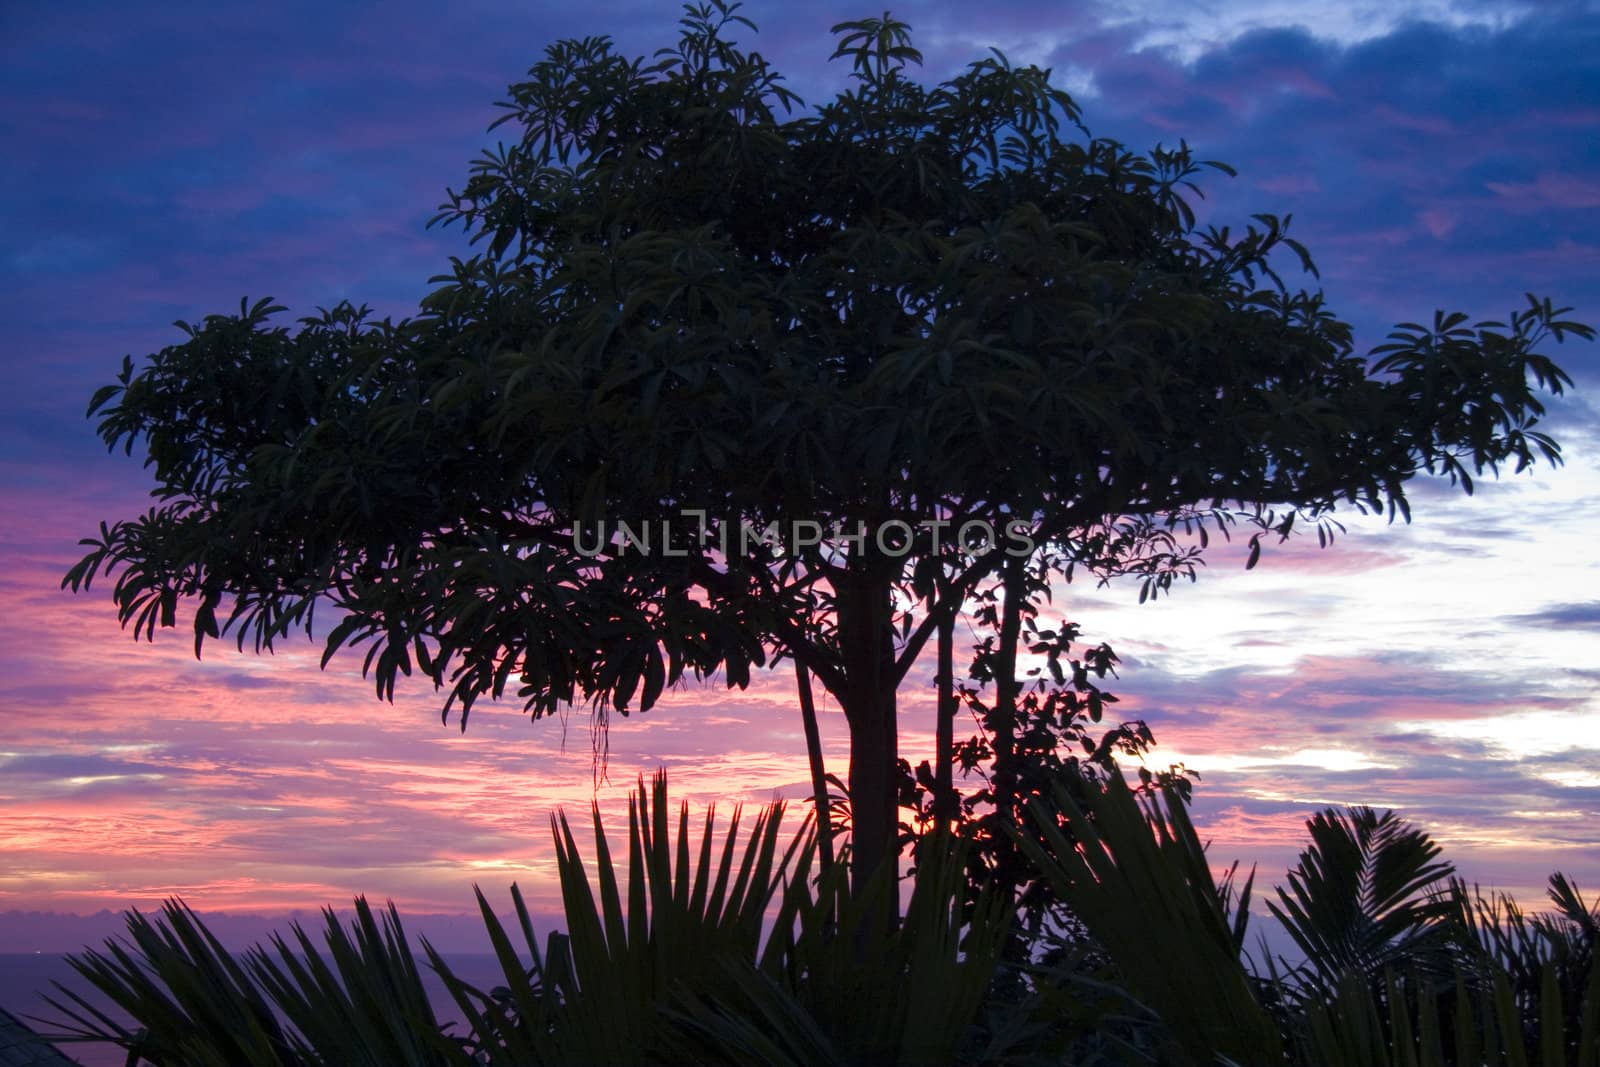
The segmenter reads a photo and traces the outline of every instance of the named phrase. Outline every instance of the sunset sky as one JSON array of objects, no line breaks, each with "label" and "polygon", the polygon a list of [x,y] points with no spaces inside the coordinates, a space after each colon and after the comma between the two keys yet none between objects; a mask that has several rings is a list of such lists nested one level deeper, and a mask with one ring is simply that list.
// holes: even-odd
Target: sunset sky
[{"label": "sunset sky", "polygon": [[[144,644],[119,631],[105,582],[76,597],[57,588],[83,537],[148,505],[139,460],[106,455],[83,408],[120,365],[181,339],[173,325],[271,295],[297,315],[346,299],[405,316],[464,241],[459,230],[424,229],[449,184],[459,189],[505,89],[557,38],[609,33],[631,55],[674,41],[678,7],[666,2],[386,4],[250,4],[8,4],[0,13],[0,501],[0,950],[76,949],[87,926],[35,913],[88,914],[182,895],[197,909],[279,916],[369,894],[417,913],[466,913],[475,881],[500,900],[513,880],[548,909],[554,865],[547,818],[558,805],[615,807],[637,776],[667,766],[676,793],[698,803],[804,796],[804,748],[787,669],[738,692],[715,684],[672,693],[655,712],[612,727],[608,779],[596,790],[587,717],[532,723],[515,708],[479,706],[464,736],[423,683],[379,703],[352,656],[317,670],[320,649],[305,643],[259,659],[217,644],[197,663],[186,626]],[[1063,587],[1054,608],[1121,654],[1120,708],[1151,723],[1160,756],[1200,772],[1195,807],[1220,865],[1238,858],[1274,884],[1292,862],[1308,815],[1331,803],[1394,807],[1435,835],[1466,877],[1536,901],[1551,870],[1600,892],[1600,346],[1549,346],[1578,383],[1548,419],[1568,462],[1484,485],[1471,500],[1444,485],[1415,485],[1411,526],[1359,520],[1329,549],[1293,541],[1245,572],[1243,550],[1217,550],[1197,584],[1140,607],[1136,585]],[[1329,302],[1370,349],[1396,321],[1429,319],[1438,306],[1501,319],[1532,290],[1600,324],[1600,10],[1594,4],[1429,0],[1326,6],[1299,0],[1227,0],[1175,16],[1164,3],[926,2],[896,5],[926,57],[924,80],[944,78],[997,46],[1013,60],[1051,66],[1095,132],[1143,149],[1181,139],[1240,173],[1206,179],[1205,219],[1242,225],[1255,210],[1286,214],[1317,259]],[[811,102],[843,87],[827,27],[882,8],[829,3],[748,3],[760,34],[742,33]],[[932,752],[931,696],[923,674],[902,690],[903,750],[914,762]],[[831,770],[846,773],[843,721],[824,707]]]}]

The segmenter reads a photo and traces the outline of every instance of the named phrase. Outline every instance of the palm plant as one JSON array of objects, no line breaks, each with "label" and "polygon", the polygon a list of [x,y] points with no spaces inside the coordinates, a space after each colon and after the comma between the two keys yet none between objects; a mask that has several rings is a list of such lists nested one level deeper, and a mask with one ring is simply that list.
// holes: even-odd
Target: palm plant
[{"label": "palm plant", "polygon": [[444,1034],[430,1005],[398,914],[392,904],[380,924],[363,898],[356,899],[356,922],[348,935],[332,911],[327,912],[326,957],[300,926],[236,958],[181,901],[169,901],[154,921],[135,911],[128,916],[129,939],[71,958],[73,966],[138,1023],[131,1029],[64,987],[65,1001],[49,1001],[66,1019],[64,1038],[113,1042],[129,1050],[130,1063],[272,1067],[396,1067],[406,1065],[641,1063],[658,1058],[671,1019],[664,1011],[668,992],[709,982],[729,959],[755,963],[772,901],[786,885],[774,920],[780,928],[792,923],[814,854],[814,835],[805,828],[778,854],[781,803],[764,808],[746,834],[736,810],[720,850],[715,849],[714,813],[708,811],[696,862],[691,863],[687,807],[680,810],[676,838],[669,833],[666,776],[631,797],[626,882],[620,881],[596,810],[598,885],[592,888],[566,817],[552,819],[568,933],[551,933],[541,953],[525,903],[514,886],[513,901],[533,962],[524,966],[480,890],[477,897],[506,985],[488,994],[460,981],[426,940],[422,947],[474,1031],[469,1041]]},{"label": "palm plant", "polygon": [[782,803],[767,806],[741,840],[741,811],[735,810],[720,849],[716,845],[714,809],[707,811],[697,851],[690,846],[688,806],[680,807],[673,836],[665,773],[657,773],[648,792],[643,784],[630,801],[625,878],[620,879],[597,807],[593,809],[597,881],[591,882],[564,814],[552,818],[567,933],[550,933],[542,953],[520,891],[513,885],[512,896],[529,962],[524,962],[481,891],[476,896],[505,980],[497,998],[456,978],[438,952],[424,941],[425,952],[474,1032],[475,1061],[492,1064],[647,1063],[661,1058],[678,1023],[664,1010],[675,990],[711,984],[731,960],[754,964],[761,955],[763,925],[776,898],[776,926],[793,922],[816,850],[810,822],[778,855]]},{"label": "palm plant", "polygon": [[863,895],[851,895],[843,867],[830,868],[810,893],[802,894],[794,925],[775,928],[761,967],[732,966],[707,991],[684,991],[677,1014],[696,1039],[680,1045],[678,1061],[722,1065],[853,1065],[879,1067],[970,1062],[974,1022],[984,1003],[1010,924],[1010,899],[991,889],[969,907],[964,889],[968,842],[945,838],[927,850],[913,877],[903,919],[893,927],[882,923],[881,894],[894,891],[895,883],[880,874]]},{"label": "palm plant", "polygon": [[550,935],[542,952],[521,895],[512,887],[526,962],[480,892],[479,905],[506,980],[497,997],[456,980],[436,950],[424,945],[474,1032],[473,1062],[489,1064],[660,1063],[887,1064],[955,1063],[982,1001],[1007,929],[1006,902],[990,893],[970,917],[963,918],[965,846],[948,843],[918,868],[903,921],[892,927],[879,924],[881,896],[896,884],[882,876],[865,896],[852,895],[842,863],[809,879],[816,849],[810,825],[777,857],[778,804],[762,812],[739,853],[736,815],[720,854],[714,854],[710,814],[696,855],[689,845],[687,808],[680,809],[675,840],[669,833],[665,777],[658,775],[648,797],[642,789],[630,807],[626,882],[618,880],[604,829],[596,817],[596,881],[591,883],[564,817],[555,818],[559,874],[569,933]]},{"label": "palm plant", "polygon": [[302,928],[235,957],[182,902],[169,901],[157,917],[129,914],[128,936],[71,958],[78,970],[137,1023],[130,1028],[69,990],[52,1003],[70,1022],[67,1038],[114,1041],[129,1051],[129,1064],[273,1067],[502,1067],[548,1064],[768,1063],[780,1067],[1025,1063],[1420,1067],[1600,1067],[1600,922],[1566,878],[1551,877],[1552,916],[1526,916],[1507,898],[1469,900],[1461,882],[1435,888],[1447,867],[1428,838],[1387,813],[1327,811],[1311,822],[1312,840],[1274,906],[1309,960],[1286,974],[1253,975],[1242,958],[1253,873],[1234,891],[1234,869],[1218,883],[1178,790],[1137,794],[1116,774],[1094,789],[1058,787],[1031,809],[1037,830],[1017,834],[1018,847],[1088,929],[1104,968],[1036,967],[1022,1003],[993,996],[1014,902],[994,889],[971,899],[965,889],[969,843],[945,838],[924,849],[900,924],[884,923],[881,896],[898,888],[888,875],[853,894],[842,863],[813,875],[817,839],[810,821],[785,842],[777,803],[747,824],[737,810],[721,837],[709,812],[694,844],[686,806],[671,819],[664,774],[631,798],[624,862],[596,817],[593,878],[564,815],[552,819],[567,930],[538,938],[522,893],[511,887],[521,950],[480,891],[476,895],[505,983],[488,993],[457,978],[431,944],[422,946],[472,1030],[459,1038],[438,1025],[395,907],[378,914],[359,898],[348,930],[330,910],[321,949]]},{"label": "palm plant", "polygon": [[1326,996],[1339,987],[1346,975],[1353,974],[1372,980],[1390,968],[1424,969],[1442,978],[1449,966],[1447,954],[1449,903],[1432,891],[1454,871],[1450,863],[1439,861],[1440,848],[1429,836],[1389,811],[1379,815],[1368,807],[1355,807],[1343,812],[1328,808],[1307,821],[1312,840],[1288,875],[1289,888],[1277,888],[1278,901],[1267,905],[1304,953],[1307,963],[1293,973],[1308,995]]},{"label": "palm plant", "polygon": [[[1487,895],[1453,879],[1445,898],[1452,909],[1452,923],[1459,936],[1458,947],[1465,980],[1487,987],[1502,979],[1530,1044],[1545,1025],[1545,1016],[1557,1009],[1569,1041],[1583,1033],[1596,963],[1597,915],[1585,902],[1580,891],[1559,871],[1549,878],[1548,894],[1555,907],[1551,912],[1529,915],[1506,894]],[[1553,985],[1555,1000],[1546,995]]]},{"label": "palm plant", "polygon": [[843,864],[812,879],[817,840],[810,821],[785,843],[780,834],[783,804],[768,805],[747,826],[737,810],[719,842],[713,813],[707,812],[698,845],[692,845],[687,806],[671,820],[665,775],[631,797],[625,863],[616,859],[596,811],[594,875],[592,880],[565,816],[552,818],[567,930],[539,939],[520,890],[511,891],[524,956],[480,890],[476,898],[505,983],[487,993],[458,978],[426,939],[422,948],[472,1030],[465,1038],[446,1034],[429,1004],[404,930],[393,904],[380,920],[362,898],[348,933],[330,910],[321,950],[301,928],[235,957],[184,904],[170,901],[155,920],[131,912],[128,938],[73,958],[73,965],[138,1023],[128,1028],[74,993],[51,1003],[70,1020],[68,1037],[113,1042],[158,1067],[479,1067],[582,1064],[742,1063],[872,1065],[956,1063],[962,1059],[1009,927],[1009,901],[992,892],[966,907],[964,843],[931,850],[913,880],[903,922],[882,924],[881,894],[897,891],[897,881],[884,876],[866,896],[851,893]]},{"label": "palm plant", "polygon": [[1600,1067],[1600,969],[1592,969],[1582,983],[1578,1018],[1570,1021],[1564,1017],[1562,990],[1554,967],[1547,961],[1540,969],[1537,989],[1530,999],[1520,1000],[1506,971],[1484,972],[1480,981],[1457,969],[1447,989],[1440,989],[1430,979],[1387,973],[1377,986],[1352,972],[1345,975],[1331,1001],[1309,1003],[1293,1037],[1294,1062],[1316,1067]]},{"label": "palm plant", "polygon": [[[1182,796],[1170,789],[1141,799],[1116,775],[1100,791],[1057,788],[1053,805],[1035,804],[1039,839],[1019,834],[1019,845],[1110,956],[1119,979],[1122,1021],[1132,1024],[1133,1039],[1113,1041],[1122,1058],[1094,1062],[1169,1064],[1287,1064],[1314,1067],[1600,1067],[1600,962],[1593,951],[1596,917],[1565,878],[1551,878],[1557,915],[1525,919],[1510,901],[1476,913],[1478,953],[1462,955],[1457,910],[1437,884],[1450,870],[1431,839],[1390,814],[1328,810],[1309,822],[1313,838],[1272,908],[1308,957],[1306,965],[1281,973],[1269,958],[1265,975],[1251,974],[1241,960],[1251,879],[1236,893],[1214,880]],[[1562,960],[1582,960],[1583,971],[1562,967]]]},{"label": "palm plant", "polygon": [[331,960],[325,961],[305,931],[293,925],[294,948],[279,935],[272,936],[273,953],[256,947],[246,957],[259,986],[298,1035],[297,1044],[307,1058],[354,1067],[440,1066],[455,1045],[441,1039],[442,1031],[431,1006],[397,911],[391,902],[380,930],[364,900],[357,900],[357,918],[348,934],[329,911],[324,938]]},{"label": "palm plant", "polygon": [[1262,1005],[1241,958],[1253,872],[1235,898],[1217,886],[1180,793],[1169,787],[1147,797],[1142,803],[1118,774],[1099,789],[1074,791],[1059,783],[1051,806],[1035,801],[1032,812],[1039,836],[1018,833],[1018,844],[1112,958],[1130,993],[1159,1018],[1170,1035],[1160,1053],[1163,1063],[1211,1063],[1218,1054],[1249,1065],[1281,1062],[1282,1054],[1278,1025]]},{"label": "palm plant", "polygon": [[64,999],[45,998],[67,1020],[58,1039],[112,1042],[128,1050],[130,1065],[142,1060],[159,1067],[367,1067],[443,1067],[454,1044],[444,1036],[428,1002],[398,914],[392,903],[380,922],[364,898],[356,898],[356,919],[348,934],[333,911],[325,910],[327,959],[297,923],[290,928],[302,955],[297,956],[282,938],[273,938],[278,958],[258,947],[240,958],[230,953],[181,900],[167,900],[156,919],[132,910],[127,917],[128,941],[108,940],[104,952],[92,949],[68,958],[70,964],[139,1025],[132,1030],[76,993],[56,984]]}]

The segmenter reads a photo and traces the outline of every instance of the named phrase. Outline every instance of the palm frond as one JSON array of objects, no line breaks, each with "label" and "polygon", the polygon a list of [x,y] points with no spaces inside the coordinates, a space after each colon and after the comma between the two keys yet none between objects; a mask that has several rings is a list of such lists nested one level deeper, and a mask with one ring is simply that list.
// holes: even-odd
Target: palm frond
[{"label": "palm frond", "polygon": [[1031,814],[1042,838],[1017,834],[1019,846],[1114,959],[1131,991],[1161,1019],[1175,1043],[1166,1053],[1173,1063],[1212,1063],[1219,1054],[1247,1063],[1274,1063],[1282,1057],[1277,1026],[1261,1005],[1239,955],[1247,920],[1219,890],[1181,796],[1169,789],[1142,805],[1119,775],[1112,775],[1101,789],[1080,790],[1081,807],[1065,784],[1057,786],[1051,807],[1036,801]]},{"label": "palm frond", "polygon": [[139,1024],[131,1031],[57,983],[66,1002],[47,997],[46,1002],[65,1017],[64,1033],[75,1039],[112,1042],[154,1065],[188,1067],[293,1067],[314,1062],[305,1056],[303,1042],[279,1020],[268,997],[258,987],[245,964],[230,953],[180,899],[164,901],[159,916],[153,919],[133,909],[126,917],[127,937],[106,940],[103,950],[91,949],[66,957],[72,968]]},{"label": "palm frond", "polygon": [[[714,809],[706,812],[697,848],[692,845],[687,804],[672,819],[665,773],[657,773],[647,790],[644,781],[630,800],[625,865],[617,862],[597,807],[593,811],[595,863],[592,879],[565,814],[551,818],[567,934],[552,935],[541,955],[519,891],[512,887],[532,965],[524,964],[480,890],[478,901],[507,985],[499,1000],[450,976],[446,984],[474,1031],[475,1049],[491,1063],[643,1063],[673,1044],[678,1021],[665,1009],[676,990],[706,988],[733,960],[754,968],[761,954],[763,924],[776,897],[780,923],[794,912],[792,886],[805,886],[815,852],[815,833],[810,821],[779,851],[783,804],[767,805],[746,828],[741,810],[735,810],[719,843]],[[429,947],[432,965],[446,974],[445,962]]]},{"label": "palm frond", "polygon": [[1374,978],[1390,967],[1417,966],[1425,956],[1433,970],[1449,966],[1441,953],[1448,934],[1443,922],[1452,912],[1448,903],[1428,893],[1451,875],[1453,866],[1437,859],[1441,850],[1426,833],[1405,822],[1392,811],[1379,815],[1366,806],[1345,810],[1327,809],[1307,821],[1312,840],[1288,875],[1289,889],[1277,888],[1278,902],[1268,901],[1268,907],[1303,951],[1319,987],[1325,991],[1336,989],[1346,973]]}]

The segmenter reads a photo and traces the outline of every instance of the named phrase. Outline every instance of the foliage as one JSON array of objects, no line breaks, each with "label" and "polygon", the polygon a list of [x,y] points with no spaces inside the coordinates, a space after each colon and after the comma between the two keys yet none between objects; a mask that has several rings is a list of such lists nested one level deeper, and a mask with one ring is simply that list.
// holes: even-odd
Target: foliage
[{"label": "foliage", "polygon": [[[1115,774],[1099,789],[1058,788],[1031,804],[1032,831],[1015,830],[1018,847],[1080,916],[1104,956],[1059,959],[1029,967],[1021,999],[1003,992],[1013,966],[1002,958],[1012,907],[994,889],[973,907],[964,902],[965,842],[947,840],[918,866],[903,922],[887,926],[873,895],[894,890],[885,876],[853,895],[842,865],[814,872],[816,837],[809,825],[784,842],[775,805],[743,829],[737,815],[719,840],[710,814],[695,846],[686,808],[672,821],[663,775],[632,799],[624,864],[597,823],[595,877],[591,879],[564,817],[553,820],[567,930],[539,940],[521,893],[512,888],[520,950],[481,892],[477,897],[505,984],[485,992],[457,978],[433,946],[422,946],[471,1028],[465,1036],[440,1031],[394,906],[380,918],[360,899],[349,931],[328,913],[325,956],[302,930],[235,958],[177,901],[153,919],[131,912],[128,938],[72,958],[75,968],[137,1021],[131,1030],[70,991],[50,1002],[71,1022],[69,1037],[112,1041],[156,1065],[454,1065],[765,1063],[787,1067],[948,1064],[1255,1067],[1600,1067],[1600,965],[1593,950],[1597,916],[1562,875],[1550,879],[1556,912],[1529,917],[1504,898],[1469,897],[1458,881],[1384,942],[1306,937],[1312,957],[1303,971],[1252,970],[1243,957],[1253,876],[1235,884],[1236,866],[1218,883],[1177,788],[1136,791]],[[1438,865],[1432,841],[1401,821],[1361,810],[1322,812],[1290,886],[1296,896],[1389,870],[1406,892],[1362,894],[1363,921],[1301,903],[1306,922],[1343,930],[1381,927]],[[1439,967],[1435,932],[1458,951],[1452,964]]]},{"label": "foliage", "polygon": [[[647,794],[643,784],[630,800],[625,881],[619,878],[597,806],[593,810],[597,881],[591,883],[564,815],[552,819],[567,931],[551,934],[541,954],[524,902],[513,886],[513,900],[532,965],[524,967],[487,900],[478,893],[481,913],[506,979],[507,996],[497,999],[447,977],[451,993],[492,1063],[648,1063],[663,1044],[669,1020],[661,1011],[675,987],[699,988],[727,958],[755,962],[760,952],[763,923],[778,896],[777,925],[791,922],[799,891],[780,892],[784,881],[803,888],[814,853],[813,835],[803,831],[778,852],[782,804],[763,809],[741,841],[739,811],[734,811],[720,849],[715,844],[714,811],[708,810],[697,850],[691,849],[688,806],[681,806],[673,835],[665,775],[657,774]],[[442,956],[429,947],[430,962],[441,974],[450,975]]]},{"label": "foliage", "polygon": [[[1141,791],[1170,786],[1186,794],[1191,787],[1186,769],[1179,765],[1153,773],[1141,763],[1156,744],[1153,734],[1143,719],[1103,725],[1105,710],[1119,699],[1100,686],[1107,674],[1115,675],[1116,655],[1106,643],[1072,654],[1081,632],[1077,623],[1064,621],[1052,629],[1039,625],[1036,598],[1045,591],[1037,588],[1020,604],[1019,642],[1009,655],[1000,640],[1000,587],[983,591],[973,621],[987,631],[974,649],[967,682],[954,690],[979,732],[954,745],[946,757],[963,779],[978,778],[980,786],[973,790],[954,789],[953,804],[944,800],[937,770],[924,761],[914,771],[902,760],[902,807],[912,820],[901,824],[902,848],[910,847],[914,858],[922,856],[929,833],[952,825],[974,841],[969,853],[969,893],[996,884],[1021,893],[1018,903],[1025,915],[1024,933],[1036,940],[1046,916],[1058,901],[1015,849],[1015,830],[1030,827],[1028,812],[1034,799],[1048,800],[1059,785],[1074,791],[1097,790],[1118,773],[1118,759],[1140,759]],[[1028,668],[1016,682],[1017,650],[1044,657],[1044,666]]]},{"label": "foliage", "polygon": [[[1172,788],[1140,798],[1117,777],[1102,791],[1057,790],[1052,804],[1034,803],[1034,817],[1045,843],[1019,833],[1018,840],[1111,956],[1114,979],[1137,1005],[1117,1042],[1127,1063],[1289,1063],[1311,1067],[1423,1067],[1586,1065],[1600,1063],[1600,967],[1591,951],[1597,916],[1559,873],[1550,880],[1556,913],[1527,920],[1509,900],[1469,902],[1459,882],[1444,892],[1436,883],[1450,872],[1429,836],[1386,812],[1380,816],[1365,808],[1324,811],[1307,823],[1313,835],[1274,908],[1308,956],[1306,966],[1284,970],[1269,957],[1261,971],[1247,968],[1242,957],[1252,877],[1235,894],[1232,875],[1217,885],[1180,794]],[[1452,960],[1440,956],[1452,945],[1462,949]],[[1074,840],[1055,829],[1063,817]]]},{"label": "foliage", "polygon": [[784,951],[760,974],[747,967],[728,968],[725,982],[703,994],[684,997],[683,1016],[702,1040],[684,1045],[681,1062],[737,1066],[754,1062],[808,1067],[813,1064],[906,1065],[971,1062],[964,1053],[973,1036],[973,1024],[984,1003],[1009,926],[1009,898],[992,888],[969,908],[963,890],[965,845],[947,837],[914,874],[905,914],[896,926],[884,926],[874,894],[896,891],[893,881],[879,875],[866,896],[851,896],[842,867],[829,870],[818,884],[815,897],[805,901],[793,930],[779,926]]},{"label": "foliage", "polygon": [[[1008,924],[1003,899],[992,893],[970,917],[962,909],[962,849],[946,848],[946,861],[930,863],[915,876],[904,921],[890,929],[879,924],[875,900],[850,896],[842,866],[808,880],[816,844],[810,832],[792,841],[777,864],[772,861],[779,807],[766,810],[736,863],[732,828],[719,860],[712,862],[709,820],[692,876],[685,813],[680,814],[676,849],[667,845],[664,778],[656,778],[653,803],[631,821],[626,893],[613,871],[603,829],[596,823],[598,900],[565,832],[560,874],[569,935],[552,935],[542,955],[518,893],[513,893],[532,965],[525,968],[482,895],[479,901],[508,985],[498,1000],[451,980],[454,996],[473,1027],[476,1053],[490,1064],[641,1063],[909,1064],[953,1063],[981,1004]],[[879,878],[875,892],[893,892],[894,883]],[[443,959],[430,949],[433,966],[447,971]]]},{"label": "foliage", "polygon": [[[459,978],[426,940],[422,949],[471,1029],[463,1038],[442,1033],[423,990],[412,952],[392,904],[381,926],[360,898],[352,935],[328,912],[326,958],[302,930],[236,959],[181,902],[170,902],[157,920],[129,914],[131,945],[113,941],[72,960],[74,967],[139,1022],[132,1032],[74,993],[51,1003],[70,1020],[77,1039],[112,1041],[152,1064],[305,1067],[585,1064],[744,1063],[881,1065],[957,1063],[983,1001],[1010,920],[1006,898],[992,893],[971,913],[962,904],[963,847],[951,842],[944,861],[927,862],[914,879],[904,922],[886,928],[873,899],[852,897],[842,866],[812,880],[816,840],[810,827],[781,842],[782,804],[770,805],[743,831],[736,811],[719,846],[708,811],[697,848],[691,845],[686,806],[672,823],[664,774],[632,797],[623,872],[595,814],[596,876],[591,881],[564,816],[552,819],[567,930],[549,933],[542,948],[519,890],[511,893],[526,961],[481,891],[477,902],[505,984],[486,993]],[[880,878],[876,892],[894,892],[896,883]]]},{"label": "foliage", "polygon": [[154,920],[134,910],[127,915],[129,941],[107,940],[104,952],[92,949],[67,958],[76,971],[138,1023],[132,1031],[79,995],[57,984],[64,1001],[46,998],[68,1021],[65,1035],[71,1039],[109,1041],[129,1050],[129,1064],[140,1060],[167,1067],[443,1067],[454,1044],[442,1032],[426,996],[399,917],[392,904],[379,923],[364,898],[356,898],[356,919],[348,934],[330,909],[325,914],[326,958],[297,923],[290,928],[297,951],[276,935],[270,951],[257,946],[241,959],[232,955],[181,901],[169,900]]},{"label": "foliage", "polygon": [[[669,685],[719,672],[742,687],[755,667],[793,657],[836,698],[849,721],[857,890],[895,854],[897,688],[935,629],[1001,568],[1006,554],[957,542],[970,522],[1033,545],[1032,563],[1058,574],[1135,575],[1146,597],[1194,575],[1210,535],[1244,526],[1255,562],[1264,540],[1313,526],[1326,542],[1337,506],[1409,516],[1405,484],[1420,472],[1443,473],[1467,489],[1481,472],[1557,459],[1557,443],[1538,430],[1541,391],[1560,392],[1569,379],[1538,347],[1592,331],[1543,298],[1496,324],[1440,312],[1429,326],[1403,324],[1370,366],[1319,294],[1289,286],[1275,263],[1315,269],[1283,218],[1260,213],[1245,227],[1199,226],[1188,201],[1204,171],[1230,172],[1178,145],[1140,153],[1086,132],[1077,105],[1041,69],[989,55],[933,87],[907,76],[919,58],[906,25],[887,16],[839,24],[834,56],[851,64],[850,89],[791,118],[799,102],[763,57],[729,38],[747,22],[722,0],[688,8],[677,47],[629,60],[601,36],[552,44],[503,106],[518,135],[481,157],[435,221],[460,224],[482,251],[452,262],[413,320],[379,322],[346,303],[284,328],[270,299],[182,327],[184,340],[124,369],[90,404],[107,446],[144,453],[158,500],[144,516],[103,526],[63,583],[77,590],[113,569],[119,619],[147,638],[192,604],[195,647],[225,635],[263,651],[332,606],[324,659],[357,644],[380,697],[415,668],[466,718],[476,699],[516,695],[536,718],[583,700],[598,717],[650,708]],[[672,551],[579,550],[581,531],[626,520],[634,531],[679,523]],[[742,530],[811,523],[818,540],[745,544]],[[704,530],[682,530],[685,508],[703,515]],[[905,529],[903,552],[874,535]]]},{"label": "foliage", "polygon": [[1171,1036],[1159,1053],[1164,1064],[1208,1063],[1214,1053],[1248,1064],[1278,1062],[1282,1044],[1275,1021],[1262,1006],[1240,956],[1247,927],[1253,872],[1234,895],[1230,881],[1218,888],[1179,791],[1169,788],[1140,801],[1119,775],[1109,779],[1104,789],[1077,792],[1060,785],[1050,803],[1034,801],[1033,822],[1044,843],[1019,832],[1017,842],[1111,957],[1130,994],[1154,1012]]},{"label": "foliage", "polygon": [[1447,970],[1444,948],[1450,929],[1442,921],[1452,910],[1448,900],[1426,894],[1454,872],[1449,863],[1437,861],[1441,849],[1423,832],[1405,823],[1392,811],[1379,815],[1368,807],[1356,807],[1344,812],[1329,809],[1308,820],[1311,843],[1288,874],[1289,889],[1278,888],[1278,901],[1266,905],[1302,950],[1312,971],[1299,975],[1307,985],[1325,992],[1333,991],[1348,974],[1370,981],[1402,963],[1414,970]]},{"label": "foliage", "polygon": [[[1549,878],[1548,894],[1555,910],[1530,916],[1512,899],[1504,895],[1487,895],[1453,879],[1447,898],[1467,980],[1479,988],[1510,997],[1525,1037],[1532,1041],[1548,1014],[1559,1012],[1565,1033],[1571,1038],[1594,1029],[1592,997],[1600,997],[1600,985],[1594,972],[1600,917],[1584,902],[1581,892],[1558,871]],[[1581,1048],[1574,1046],[1567,1051],[1576,1059]],[[1547,999],[1552,987],[1560,1000]]]},{"label": "foliage", "polygon": [[1563,1019],[1560,1007],[1563,993],[1553,968],[1545,964],[1534,997],[1520,1002],[1503,971],[1488,976],[1488,982],[1476,986],[1460,971],[1446,989],[1414,975],[1402,979],[1387,973],[1378,990],[1353,972],[1342,979],[1332,1001],[1310,1004],[1296,1041],[1296,1062],[1323,1067],[1591,1067],[1600,1064],[1600,971],[1590,971],[1575,989],[1581,1004],[1581,1018],[1575,1026]]}]

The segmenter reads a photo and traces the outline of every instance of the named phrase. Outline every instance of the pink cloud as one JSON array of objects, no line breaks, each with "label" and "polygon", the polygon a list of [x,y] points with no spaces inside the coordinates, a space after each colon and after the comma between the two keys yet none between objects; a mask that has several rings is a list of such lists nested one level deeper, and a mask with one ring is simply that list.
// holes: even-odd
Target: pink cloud
[{"label": "pink cloud", "polygon": [[1430,115],[1404,111],[1383,103],[1373,105],[1371,112],[1372,118],[1378,122],[1401,129],[1441,137],[1454,137],[1456,130],[1450,120],[1440,115]]},{"label": "pink cloud", "polygon": [[1322,192],[1322,186],[1314,175],[1304,174],[1297,175],[1292,174],[1283,176],[1261,177],[1255,180],[1256,186],[1263,191],[1284,196],[1311,196]]},{"label": "pink cloud", "polygon": [[1552,209],[1582,209],[1600,207],[1600,180],[1553,172],[1543,172],[1533,182],[1488,182],[1485,186],[1506,202],[1505,207],[1519,212]]},{"label": "pink cloud", "polygon": [[1428,209],[1420,213],[1418,218],[1424,229],[1436,239],[1442,239],[1447,237],[1454,231],[1459,220],[1453,212],[1440,209]]}]

